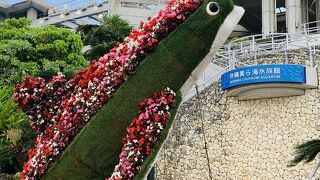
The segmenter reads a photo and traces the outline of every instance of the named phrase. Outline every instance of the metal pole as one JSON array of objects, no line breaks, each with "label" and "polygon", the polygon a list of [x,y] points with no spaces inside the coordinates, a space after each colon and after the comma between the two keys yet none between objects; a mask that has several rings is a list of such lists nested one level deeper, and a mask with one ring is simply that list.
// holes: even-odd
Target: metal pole
[{"label": "metal pole", "polygon": [[231,45],[229,42],[228,47],[228,65],[230,69],[234,68],[232,67],[232,63],[231,50]]},{"label": "metal pole", "polygon": [[309,59],[310,63],[309,66],[312,67],[313,67],[313,55],[312,48],[309,44],[309,35],[306,35],[306,43],[307,47],[309,50]]},{"label": "metal pole", "polygon": [[235,65],[236,61],[235,56],[235,50],[231,51],[233,52],[232,57],[232,69],[235,69]]},{"label": "metal pole", "polygon": [[313,178],[315,175],[320,166],[320,161],[316,166],[314,170],[309,174],[308,179],[309,180],[313,180]]},{"label": "metal pole", "polygon": [[306,22],[303,26],[304,31],[305,35],[307,35],[306,24]]},{"label": "metal pole", "polygon": [[312,48],[310,45],[309,50],[309,57],[310,63],[310,67],[313,67],[314,62],[313,61],[313,55]]},{"label": "metal pole", "polygon": [[244,57],[243,44],[244,43],[240,42],[240,45],[242,57],[243,59]]},{"label": "metal pole", "polygon": [[272,35],[272,52],[274,52],[274,35]]},{"label": "metal pole", "polygon": [[254,64],[257,65],[258,63],[257,64],[256,53],[256,49],[255,40],[255,36],[253,36],[252,39],[252,48],[254,59]]},{"label": "metal pole", "polygon": [[289,39],[289,34],[286,34],[286,42],[285,55],[285,63],[288,64],[288,54],[287,54]]}]

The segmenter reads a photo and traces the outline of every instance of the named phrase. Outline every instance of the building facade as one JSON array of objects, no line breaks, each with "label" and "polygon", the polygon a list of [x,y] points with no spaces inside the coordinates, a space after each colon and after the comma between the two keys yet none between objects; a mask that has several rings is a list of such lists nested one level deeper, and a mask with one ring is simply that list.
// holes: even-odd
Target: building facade
[{"label": "building facade", "polygon": [[21,2],[10,5],[5,4],[0,2],[0,22],[6,19],[11,18],[19,18],[24,17],[34,20],[39,19],[41,14],[46,14],[49,8],[48,3],[47,5],[44,1],[38,0],[27,0]]},{"label": "building facade", "polygon": [[168,1],[148,0],[112,0],[108,1],[104,0],[97,0],[93,1],[87,0],[75,0],[53,6],[46,4],[44,0],[26,0],[15,4],[7,5],[0,2],[0,22],[8,18],[15,18],[26,17],[33,20],[32,25],[34,26],[55,25],[75,29],[78,25],[89,24],[98,24],[101,20],[101,16],[105,14],[112,15],[117,14],[137,28],[142,20],[144,21],[153,16],[159,9],[163,8]]},{"label": "building facade", "polygon": [[284,31],[290,33],[298,32],[301,28],[301,25],[310,22],[320,21],[320,5],[319,0],[271,0],[273,1],[267,0],[262,0],[262,33],[269,33],[282,32]]}]

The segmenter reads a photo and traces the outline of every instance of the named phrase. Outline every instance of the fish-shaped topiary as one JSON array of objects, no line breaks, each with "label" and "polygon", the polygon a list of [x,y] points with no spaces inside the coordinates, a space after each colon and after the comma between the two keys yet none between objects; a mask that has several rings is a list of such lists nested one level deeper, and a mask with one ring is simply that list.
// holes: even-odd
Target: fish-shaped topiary
[{"label": "fish-shaped topiary", "polygon": [[[78,72],[76,76],[67,82],[61,74],[47,84],[40,78],[26,78],[22,84],[17,86],[14,96],[19,105],[33,119],[33,127],[41,133],[38,138],[35,147],[29,152],[29,161],[24,165],[24,170],[21,174],[24,179],[40,178],[49,179],[102,179],[112,173],[114,167],[118,162],[118,158],[121,151],[121,139],[125,134],[125,129],[136,115],[136,110],[139,103],[151,94],[169,86],[177,93],[180,89],[183,95],[188,91],[194,80],[208,63],[213,54],[227,38],[243,14],[241,10],[234,8],[232,0],[203,0],[171,0],[166,9],[161,11],[147,22],[142,24],[140,29],[132,31],[124,43],[120,44],[83,71]],[[155,158],[170,129],[176,111],[181,100],[180,93],[178,93],[176,105],[172,111],[168,125],[164,131],[162,136],[143,165],[141,172],[136,178],[141,179],[147,173]]]}]

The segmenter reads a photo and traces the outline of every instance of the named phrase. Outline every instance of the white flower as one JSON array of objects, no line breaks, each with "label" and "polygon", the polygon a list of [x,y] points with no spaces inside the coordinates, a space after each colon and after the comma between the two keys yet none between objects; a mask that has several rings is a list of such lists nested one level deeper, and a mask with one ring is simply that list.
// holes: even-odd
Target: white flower
[{"label": "white flower", "polygon": [[158,123],[158,127],[162,130],[163,130],[163,127],[161,123]]},{"label": "white flower", "polygon": [[90,80],[88,83],[88,88],[92,88],[90,87],[94,86],[93,82]]},{"label": "white flower", "polygon": [[129,157],[135,154],[134,151],[130,151],[128,155],[128,157]]}]

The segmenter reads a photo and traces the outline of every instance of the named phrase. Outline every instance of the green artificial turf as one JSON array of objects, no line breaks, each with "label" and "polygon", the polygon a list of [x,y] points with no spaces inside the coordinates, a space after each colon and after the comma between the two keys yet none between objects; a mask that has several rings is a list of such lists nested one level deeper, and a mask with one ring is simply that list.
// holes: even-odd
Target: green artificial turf
[{"label": "green artificial turf", "polygon": [[148,171],[153,167],[151,167],[157,155],[160,150],[163,143],[164,143],[168,136],[171,128],[173,124],[175,117],[177,111],[182,99],[181,100],[181,95],[177,93],[177,96],[175,100],[175,106],[171,111],[171,115],[169,119],[167,121],[166,127],[162,133],[161,137],[158,139],[156,144],[152,150],[151,151],[148,157],[144,162],[141,170],[139,174],[135,176],[134,180],[138,180],[142,179],[147,176]]},{"label": "green artificial turf", "polygon": [[[121,138],[126,134],[125,129],[137,114],[138,103],[151,96],[153,92],[160,91],[168,87],[178,92],[195,68],[208,53],[217,31],[225,18],[233,8],[233,4],[231,0],[216,0],[219,4],[221,8],[219,14],[215,16],[209,16],[206,12],[205,8],[209,1],[204,1],[203,5],[188,19],[166,38],[161,42],[154,52],[147,56],[137,69],[135,74],[129,77],[127,81],[121,86],[113,96],[91,120],[81,132],[76,137],[60,158],[48,171],[43,178],[48,180],[57,179],[75,179],[79,180],[84,179],[103,179],[112,174],[114,167],[119,161],[119,155],[122,147]],[[141,172],[135,179],[141,179],[152,163],[162,143],[164,142],[170,127],[169,123],[164,133],[156,147],[146,161]],[[174,110],[171,115],[173,119],[174,117],[181,99],[179,97]],[[170,123],[174,120],[171,119]]]}]

